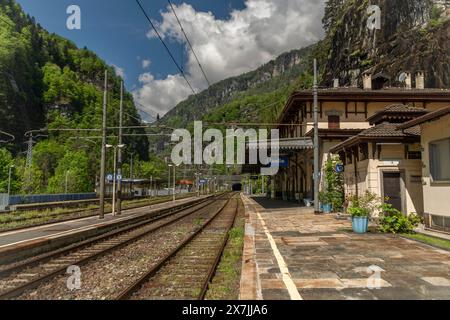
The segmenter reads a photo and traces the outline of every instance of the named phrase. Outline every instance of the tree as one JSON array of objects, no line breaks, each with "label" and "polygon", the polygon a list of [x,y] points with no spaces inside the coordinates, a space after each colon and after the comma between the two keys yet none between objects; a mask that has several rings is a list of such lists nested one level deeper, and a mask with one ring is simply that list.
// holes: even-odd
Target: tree
[{"label": "tree", "polygon": [[59,162],[64,156],[66,151],[64,146],[55,141],[49,140],[44,141],[40,142],[34,147],[33,158],[33,163],[34,167],[42,171],[42,179],[40,182],[40,189],[45,189],[47,185],[49,180],[54,174]]},{"label": "tree", "polygon": [[67,151],[66,153],[59,163],[55,171],[55,175],[50,179],[47,192],[55,194],[65,192],[66,180],[66,174],[67,176],[67,187],[69,193],[79,193],[92,192],[94,189],[95,180],[89,173],[89,160],[86,154],[81,151]]}]

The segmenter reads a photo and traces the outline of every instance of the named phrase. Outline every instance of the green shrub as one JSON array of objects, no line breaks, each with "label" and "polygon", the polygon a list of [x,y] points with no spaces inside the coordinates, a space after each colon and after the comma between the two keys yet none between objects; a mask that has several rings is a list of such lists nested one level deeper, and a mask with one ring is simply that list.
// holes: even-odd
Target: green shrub
[{"label": "green shrub", "polygon": [[386,233],[394,233],[392,234],[404,233],[408,234],[413,232],[414,228],[418,226],[421,221],[421,219],[418,215],[414,214],[407,216],[403,215],[401,212],[394,208],[390,204],[384,203],[380,208],[383,212],[380,218],[380,231]]},{"label": "green shrub", "polygon": [[323,169],[324,175],[323,186],[323,190],[319,195],[319,201],[324,204],[331,204],[334,211],[340,211],[343,209],[344,197],[344,188],[343,173],[337,173],[335,169],[337,165],[342,163],[339,158],[340,157],[335,156],[329,158],[325,164]]},{"label": "green shrub", "polygon": [[371,213],[370,212],[367,208],[363,208],[359,207],[355,206],[357,207],[349,207],[348,209],[348,213],[352,215],[352,217],[370,217]]},{"label": "green shrub", "polygon": [[346,211],[354,217],[370,217],[379,206],[380,198],[375,194],[369,191],[366,191],[363,196],[357,196],[355,195],[348,198],[347,201],[349,204],[349,206]]}]

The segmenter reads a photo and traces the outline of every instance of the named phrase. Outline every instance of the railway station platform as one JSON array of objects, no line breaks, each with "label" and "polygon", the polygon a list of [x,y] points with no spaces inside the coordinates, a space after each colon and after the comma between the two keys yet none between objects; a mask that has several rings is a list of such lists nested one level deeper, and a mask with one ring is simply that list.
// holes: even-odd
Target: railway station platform
[{"label": "railway station platform", "polygon": [[172,208],[183,204],[187,204],[205,197],[205,196],[193,197],[176,200],[175,202],[171,201],[134,209],[123,210],[121,216],[114,216],[111,214],[105,214],[105,218],[101,220],[96,216],[44,225],[0,233],[0,254],[11,248],[21,246],[26,247],[27,245],[58,238],[69,236],[73,234],[85,232],[91,229],[103,227],[125,221],[139,215],[155,212],[159,210]]},{"label": "railway station platform", "polygon": [[450,252],[397,236],[371,233],[360,235],[351,232],[351,220],[339,220],[333,215],[315,215],[312,209],[281,201],[242,196],[246,211],[246,223],[240,295],[241,300],[394,300],[409,299],[413,300],[450,299]]}]

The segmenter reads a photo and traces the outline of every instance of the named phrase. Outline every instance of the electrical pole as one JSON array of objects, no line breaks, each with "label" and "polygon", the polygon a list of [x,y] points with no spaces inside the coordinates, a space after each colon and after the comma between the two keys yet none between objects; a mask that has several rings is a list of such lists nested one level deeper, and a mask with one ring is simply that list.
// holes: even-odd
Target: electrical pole
[{"label": "electrical pole", "polygon": [[32,163],[33,143],[33,134],[30,134],[29,141],[28,139],[27,146],[26,165],[28,172],[28,182],[30,190],[28,191],[31,191],[32,173]]},{"label": "electrical pole", "polygon": [[133,179],[133,165],[134,153],[135,152],[131,153],[130,169],[130,179]]},{"label": "electrical pole", "polygon": [[103,106],[102,129],[102,136],[101,157],[100,180],[100,207],[99,218],[104,219],[105,194],[105,183],[106,149],[106,136],[107,104],[107,90],[108,72],[109,71],[105,70],[104,89]]},{"label": "electrical pole", "polygon": [[9,199],[11,192],[11,182],[12,170],[14,167],[14,165],[10,165],[9,169],[8,180],[8,206],[9,204]]},{"label": "electrical pole", "polygon": [[[123,145],[123,136],[122,138],[123,132],[123,128],[122,130],[123,124],[123,81],[121,81],[120,96],[120,101],[119,122],[119,145]],[[122,179],[119,179],[117,187],[117,215],[121,215],[122,197]],[[118,153],[118,169],[117,171],[119,176],[122,176],[122,150],[123,149],[119,148]]]},{"label": "electrical pole", "polygon": [[112,211],[112,215],[115,216],[116,214],[116,184],[117,180],[116,175],[117,156],[118,148],[120,151],[120,148],[114,147],[113,149],[114,153],[114,157],[113,166],[114,166],[113,173],[113,186]]},{"label": "electrical pole", "polygon": [[320,214],[319,193],[319,182],[320,178],[319,157],[319,145],[318,122],[318,94],[317,71],[317,61],[318,60],[314,59],[314,86],[313,90],[314,100],[314,206],[315,214]]},{"label": "electrical pole", "polygon": [[153,176],[151,176],[150,179],[150,197],[153,197]]},{"label": "electrical pole", "polygon": [[176,193],[175,195],[176,187],[176,166],[174,163],[173,168],[174,168],[173,177],[173,200],[175,203],[176,197]]},{"label": "electrical pole", "polygon": [[67,170],[65,176],[65,194],[69,193],[68,192],[68,180],[69,170]]},{"label": "electrical pole", "polygon": [[170,185],[171,177],[170,179],[171,175],[171,166],[172,165],[168,164],[168,186],[167,188],[168,192],[168,196],[170,196]]}]

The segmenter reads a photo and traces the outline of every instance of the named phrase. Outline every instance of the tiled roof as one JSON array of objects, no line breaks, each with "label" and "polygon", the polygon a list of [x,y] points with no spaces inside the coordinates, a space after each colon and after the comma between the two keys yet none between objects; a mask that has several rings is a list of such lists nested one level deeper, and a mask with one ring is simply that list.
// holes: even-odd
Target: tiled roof
[{"label": "tiled roof", "polygon": [[412,107],[412,106],[401,104],[393,104],[388,106],[383,110],[379,113],[386,112],[405,113],[427,113],[428,111],[423,108]]},{"label": "tiled roof", "polygon": [[331,149],[331,152],[336,152],[346,146],[352,145],[362,139],[376,139],[381,140],[385,139],[389,139],[416,138],[420,138],[420,128],[417,126],[409,128],[405,130],[401,130],[398,128],[399,124],[384,122],[373,127],[365,130],[353,137],[337,145]]},{"label": "tiled roof", "polygon": [[371,128],[370,128],[363,131],[356,136],[365,137],[398,137],[419,136],[420,134],[420,127],[413,127],[403,131],[398,129],[398,124],[392,123],[382,123]]},{"label": "tiled roof", "polygon": [[368,122],[372,124],[378,124],[389,119],[403,120],[402,122],[408,121],[412,119],[428,113],[427,109],[414,107],[408,105],[400,104],[392,104],[383,109],[384,110],[379,111],[367,119]]},{"label": "tiled roof", "polygon": [[400,129],[406,129],[417,126],[426,122],[432,121],[437,119],[443,116],[450,114],[450,106],[443,108],[433,112],[431,112],[421,117],[414,119],[399,126]]},{"label": "tiled roof", "polygon": [[[329,88],[319,88],[319,94],[329,92],[356,93],[360,93],[373,94],[377,95],[385,93],[409,93],[413,95],[418,95],[432,93],[438,93],[448,94],[450,93],[450,89],[432,88],[419,89],[415,88],[410,89],[397,87],[387,87],[377,90],[371,90],[354,87],[339,87],[335,88],[331,87]],[[312,90],[305,89],[307,90],[299,90],[294,93],[305,93],[312,94]]]}]

